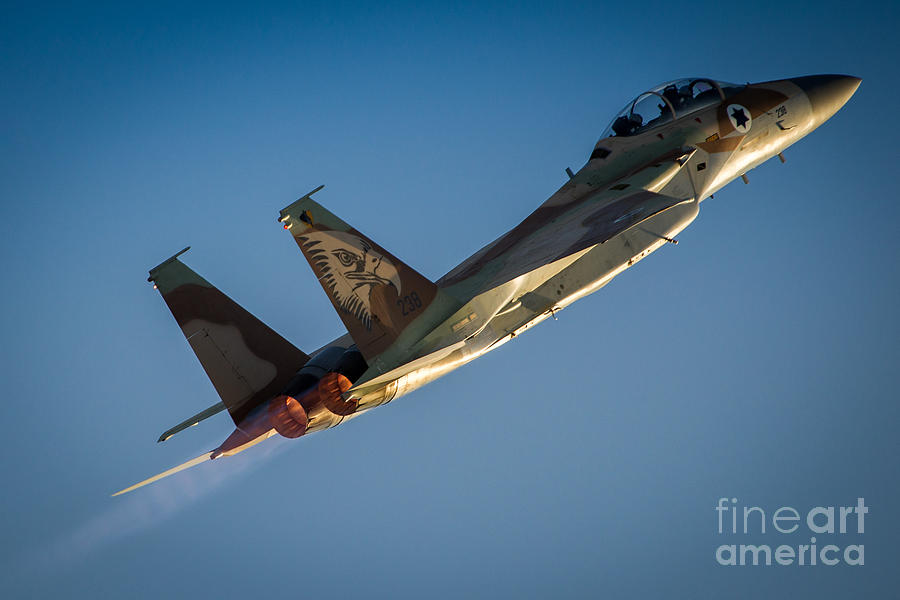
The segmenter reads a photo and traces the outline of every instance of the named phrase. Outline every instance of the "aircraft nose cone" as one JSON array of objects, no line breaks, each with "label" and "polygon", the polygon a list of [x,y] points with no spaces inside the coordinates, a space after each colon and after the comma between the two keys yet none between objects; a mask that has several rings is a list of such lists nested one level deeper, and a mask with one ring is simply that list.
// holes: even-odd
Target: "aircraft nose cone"
[{"label": "aircraft nose cone", "polygon": [[815,119],[818,123],[822,123],[838,111],[849,99],[855,93],[861,82],[860,78],[844,75],[814,75],[792,79],[792,82],[799,86],[805,93],[810,101]]}]

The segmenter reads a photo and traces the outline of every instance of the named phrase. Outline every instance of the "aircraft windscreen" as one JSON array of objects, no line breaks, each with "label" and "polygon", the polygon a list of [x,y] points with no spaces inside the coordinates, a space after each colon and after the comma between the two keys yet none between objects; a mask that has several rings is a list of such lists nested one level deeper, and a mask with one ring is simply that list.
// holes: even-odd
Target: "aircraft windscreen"
[{"label": "aircraft windscreen", "polygon": [[677,118],[721,101],[741,89],[744,86],[701,78],[687,78],[661,84],[639,95],[618,113],[601,137],[636,135]]}]

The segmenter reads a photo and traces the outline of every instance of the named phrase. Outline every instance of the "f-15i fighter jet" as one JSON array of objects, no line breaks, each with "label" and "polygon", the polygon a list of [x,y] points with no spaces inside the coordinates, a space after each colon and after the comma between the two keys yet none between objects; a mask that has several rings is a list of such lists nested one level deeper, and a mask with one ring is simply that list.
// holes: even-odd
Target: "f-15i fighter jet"
[{"label": "f-15i fighter jet", "polygon": [[600,289],[620,273],[671,241],[697,217],[701,202],[734,179],[781,152],[825,122],[850,99],[861,79],[839,75],[819,75],[740,85],[700,78],[683,79],[659,85],[635,97],[614,119],[577,174],[567,169],[569,180],[521,223],[433,282],[312,199],[314,190],[282,210],[278,219],[293,238],[346,327],[348,333],[310,355],[298,349],[181,262],[177,254],[151,270],[150,275],[222,400],[164,433],[160,441],[226,408],[237,428],[220,446],[193,460],[116,493],[124,493],[201,462],[235,454],[274,435],[294,438],[334,426],[401,396],[494,349],[582,297]]}]

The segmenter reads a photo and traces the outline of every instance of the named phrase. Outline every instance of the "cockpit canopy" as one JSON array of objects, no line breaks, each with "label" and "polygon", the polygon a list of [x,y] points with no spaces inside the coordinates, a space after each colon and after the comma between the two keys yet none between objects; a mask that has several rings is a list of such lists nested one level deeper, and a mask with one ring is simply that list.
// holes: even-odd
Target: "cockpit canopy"
[{"label": "cockpit canopy", "polygon": [[740,90],[745,86],[702,78],[685,78],[661,84],[639,95],[619,112],[603,133],[602,138],[613,136],[623,137],[639,134],[680,117],[723,100]]}]

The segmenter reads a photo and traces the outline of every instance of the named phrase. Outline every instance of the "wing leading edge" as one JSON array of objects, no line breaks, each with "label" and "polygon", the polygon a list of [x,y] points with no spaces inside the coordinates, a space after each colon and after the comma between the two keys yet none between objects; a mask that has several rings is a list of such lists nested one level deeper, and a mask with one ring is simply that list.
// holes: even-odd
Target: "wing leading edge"
[{"label": "wing leading edge", "polygon": [[119,491],[112,494],[113,497],[121,495],[150,484],[177,473],[212,459],[213,452],[208,452],[182,464]]}]

